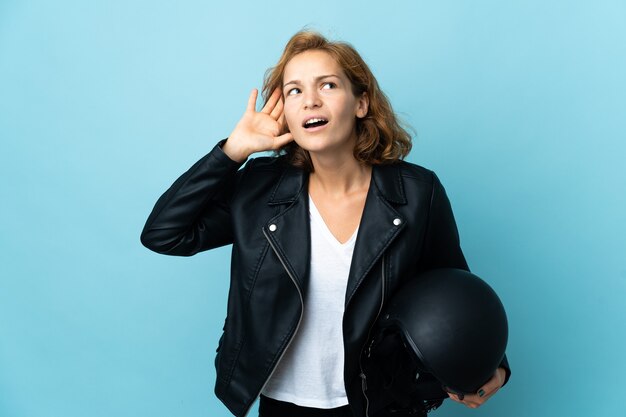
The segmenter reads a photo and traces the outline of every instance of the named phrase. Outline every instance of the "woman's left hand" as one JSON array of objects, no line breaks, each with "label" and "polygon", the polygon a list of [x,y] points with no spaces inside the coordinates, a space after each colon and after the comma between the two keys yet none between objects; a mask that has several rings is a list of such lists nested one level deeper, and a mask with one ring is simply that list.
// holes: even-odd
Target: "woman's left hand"
[{"label": "woman's left hand", "polygon": [[506,372],[503,368],[498,368],[491,379],[475,394],[466,395],[461,398],[460,396],[456,394],[448,393],[450,398],[455,401],[465,405],[470,408],[477,408],[482,405],[501,388],[505,380]]}]

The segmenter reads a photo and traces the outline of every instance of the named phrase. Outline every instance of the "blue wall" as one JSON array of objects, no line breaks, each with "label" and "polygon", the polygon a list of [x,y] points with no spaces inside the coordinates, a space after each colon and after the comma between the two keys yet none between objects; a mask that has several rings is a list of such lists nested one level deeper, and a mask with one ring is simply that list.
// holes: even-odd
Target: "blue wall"
[{"label": "blue wall", "polygon": [[230,253],[228,247],[187,259],[161,257],[141,247],[138,233],[158,196],[184,170],[230,132],[243,111],[250,88],[260,86],[264,70],[275,62],[289,36],[306,25],[355,44],[369,63],[398,112],[417,132],[410,160],[436,170],[447,188],[458,220],[464,249],[474,271],[488,280],[504,300],[510,319],[509,357],[514,373],[509,385],[477,412],[451,402],[434,414],[441,416],[622,416],[626,368],[626,168],[626,3],[622,1],[547,1],[331,2],[219,2],[85,1],[2,0],[0,12],[0,417],[56,416],[227,416],[227,411],[213,395],[213,357],[225,311]]}]

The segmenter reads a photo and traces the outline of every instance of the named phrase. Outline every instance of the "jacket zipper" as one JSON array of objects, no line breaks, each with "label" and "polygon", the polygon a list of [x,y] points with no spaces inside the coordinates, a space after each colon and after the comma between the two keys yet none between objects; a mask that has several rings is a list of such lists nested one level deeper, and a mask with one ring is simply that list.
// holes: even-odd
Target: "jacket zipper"
[{"label": "jacket zipper", "polygon": [[[304,305],[303,298],[301,290],[296,281],[286,266],[286,265],[276,248],[267,234],[267,233],[264,227],[262,231],[271,247],[281,263],[283,267],[292,281],[297,290],[299,295],[302,308],[298,322],[295,330],[268,377],[266,379],[263,385],[255,397],[255,401],[260,395],[263,390],[271,378],[280,362],[287,351],[293,340],[300,326],[302,320],[304,309]],[[254,401],[253,401],[244,414],[244,417],[246,417],[249,412]]]},{"label": "jacket zipper", "polygon": [[[375,325],[379,317],[383,307],[385,295],[385,257],[384,253],[382,257],[381,286],[381,300],[378,312],[368,332],[366,340],[366,344],[369,342],[371,336],[371,332]],[[360,376],[362,380],[362,391],[364,396],[366,400],[366,409],[365,416],[369,417],[369,399],[366,393],[367,385],[366,376],[363,370],[362,361],[362,355],[359,355]],[[364,349],[366,345],[363,346]]]}]

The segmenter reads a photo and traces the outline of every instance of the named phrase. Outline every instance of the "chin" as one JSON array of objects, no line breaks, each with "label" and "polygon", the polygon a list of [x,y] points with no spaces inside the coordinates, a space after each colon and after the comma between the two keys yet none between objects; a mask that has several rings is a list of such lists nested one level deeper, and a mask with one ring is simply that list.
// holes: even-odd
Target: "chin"
[{"label": "chin", "polygon": [[321,149],[325,147],[323,138],[304,138],[301,136],[299,138],[294,136],[294,142],[299,145],[303,149],[309,151],[316,151]]},{"label": "chin", "polygon": [[350,148],[351,153],[354,147],[354,143],[348,139],[344,140],[329,139],[327,135],[320,132],[320,134],[312,134],[308,132],[303,132],[296,137],[294,134],[294,142],[298,144],[303,149],[307,151],[316,153],[332,151],[340,151],[348,145]]}]

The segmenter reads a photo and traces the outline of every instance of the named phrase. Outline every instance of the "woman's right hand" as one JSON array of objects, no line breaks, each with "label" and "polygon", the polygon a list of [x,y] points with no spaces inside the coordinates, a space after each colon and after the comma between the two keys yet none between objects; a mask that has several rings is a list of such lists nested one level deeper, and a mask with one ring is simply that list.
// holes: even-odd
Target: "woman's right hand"
[{"label": "woman's right hand", "polygon": [[258,95],[258,89],[253,89],[250,95],[245,113],[229,136],[222,149],[227,156],[236,162],[243,162],[253,153],[278,149],[294,139],[290,132],[280,135],[281,126],[284,121],[283,111],[284,107],[281,90],[277,88],[272,94],[260,113],[256,111],[256,102]]}]

